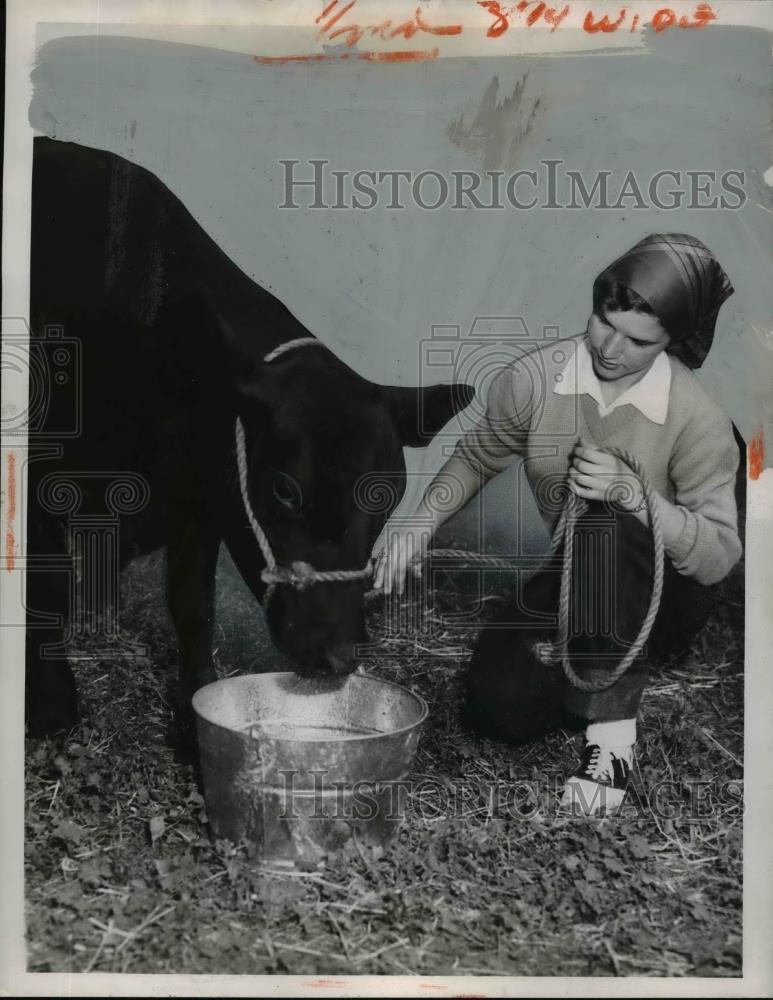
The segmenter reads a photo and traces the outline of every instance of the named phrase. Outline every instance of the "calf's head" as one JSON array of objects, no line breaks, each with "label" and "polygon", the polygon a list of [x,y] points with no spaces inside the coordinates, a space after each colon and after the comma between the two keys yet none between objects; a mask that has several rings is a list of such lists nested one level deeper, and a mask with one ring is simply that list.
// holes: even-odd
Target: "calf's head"
[{"label": "calf's head", "polygon": [[[249,498],[257,519],[267,535],[278,565],[287,567],[300,560],[321,571],[363,569],[370,558],[374,542],[406,489],[403,446],[423,447],[472,398],[473,390],[464,384],[440,385],[419,389],[384,387],[369,382],[352,371],[320,344],[292,349],[273,360],[256,365],[239,383],[235,406],[245,428]],[[299,674],[347,674],[356,667],[355,646],[366,641],[364,595],[368,582],[317,582],[303,589],[280,584],[268,604],[268,622],[274,642],[295,661]]]}]

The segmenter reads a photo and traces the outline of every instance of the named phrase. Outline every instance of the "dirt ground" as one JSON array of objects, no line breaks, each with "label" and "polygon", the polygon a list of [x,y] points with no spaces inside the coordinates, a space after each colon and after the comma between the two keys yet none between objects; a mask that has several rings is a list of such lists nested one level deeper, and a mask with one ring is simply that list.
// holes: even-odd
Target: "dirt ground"
[{"label": "dirt ground", "polygon": [[[475,634],[463,613],[469,598],[449,591],[434,593],[420,632],[389,616],[380,600],[369,603],[370,627],[379,648],[364,662],[367,673],[403,684],[425,697],[431,707],[414,768],[405,821],[392,847],[379,858],[351,843],[324,871],[272,872],[257,869],[241,849],[215,850],[208,835],[203,803],[190,766],[179,759],[170,742],[175,673],[175,642],[163,608],[160,556],[134,563],[123,578],[122,635],[147,646],[152,656],[115,660],[93,657],[76,661],[85,721],[64,739],[27,743],[26,859],[28,971],[165,973],[426,974],[737,976],[741,974],[743,769],[743,578],[740,569],[722,586],[722,602],[685,661],[662,670],[644,696],[631,802],[620,816],[598,820],[569,817],[557,809],[558,789],[579,758],[579,739],[563,732],[520,749],[474,738],[460,726],[461,671]],[[256,669],[265,640],[256,605],[226,560],[221,559],[216,660],[222,676]]]}]

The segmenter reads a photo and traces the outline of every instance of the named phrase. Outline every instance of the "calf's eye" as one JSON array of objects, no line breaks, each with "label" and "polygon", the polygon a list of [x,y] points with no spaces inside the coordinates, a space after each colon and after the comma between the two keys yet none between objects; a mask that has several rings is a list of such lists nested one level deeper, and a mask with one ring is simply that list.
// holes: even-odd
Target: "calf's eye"
[{"label": "calf's eye", "polygon": [[272,489],[272,493],[275,500],[287,510],[296,511],[300,511],[302,504],[302,492],[300,487],[296,480],[288,474],[277,471],[273,474]]}]

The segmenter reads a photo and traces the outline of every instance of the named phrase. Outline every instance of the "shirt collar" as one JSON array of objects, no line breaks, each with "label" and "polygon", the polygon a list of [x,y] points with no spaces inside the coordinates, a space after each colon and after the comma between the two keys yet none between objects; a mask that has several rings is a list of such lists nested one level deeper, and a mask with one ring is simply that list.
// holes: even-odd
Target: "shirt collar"
[{"label": "shirt collar", "polygon": [[598,378],[593,369],[591,356],[584,338],[557,378],[553,391],[560,395],[575,395],[588,394],[596,401],[601,417],[605,416],[617,407],[627,404],[633,405],[647,418],[660,425],[665,424],[671,381],[671,367],[665,351],[659,353],[646,373],[637,383],[627,389],[607,407],[604,402]]}]

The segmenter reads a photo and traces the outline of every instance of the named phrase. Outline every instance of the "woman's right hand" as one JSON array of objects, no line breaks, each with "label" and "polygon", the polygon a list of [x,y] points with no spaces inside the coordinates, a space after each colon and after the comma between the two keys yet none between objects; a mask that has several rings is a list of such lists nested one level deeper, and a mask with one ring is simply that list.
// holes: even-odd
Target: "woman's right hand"
[{"label": "woman's right hand", "polygon": [[382,590],[388,595],[394,588],[400,596],[404,592],[407,573],[411,571],[417,577],[421,576],[422,561],[425,555],[432,536],[432,528],[425,522],[405,526],[388,534],[386,544],[377,557],[374,579],[374,589]]},{"label": "woman's right hand", "polygon": [[422,562],[434,533],[449,518],[464,507],[482,486],[481,476],[459,457],[452,455],[429,484],[422,500],[409,520],[387,533],[387,540],[384,548],[377,557],[374,579],[374,589],[383,590],[387,595],[395,588],[400,595],[404,593],[406,576],[409,570],[416,576],[421,576]]}]

